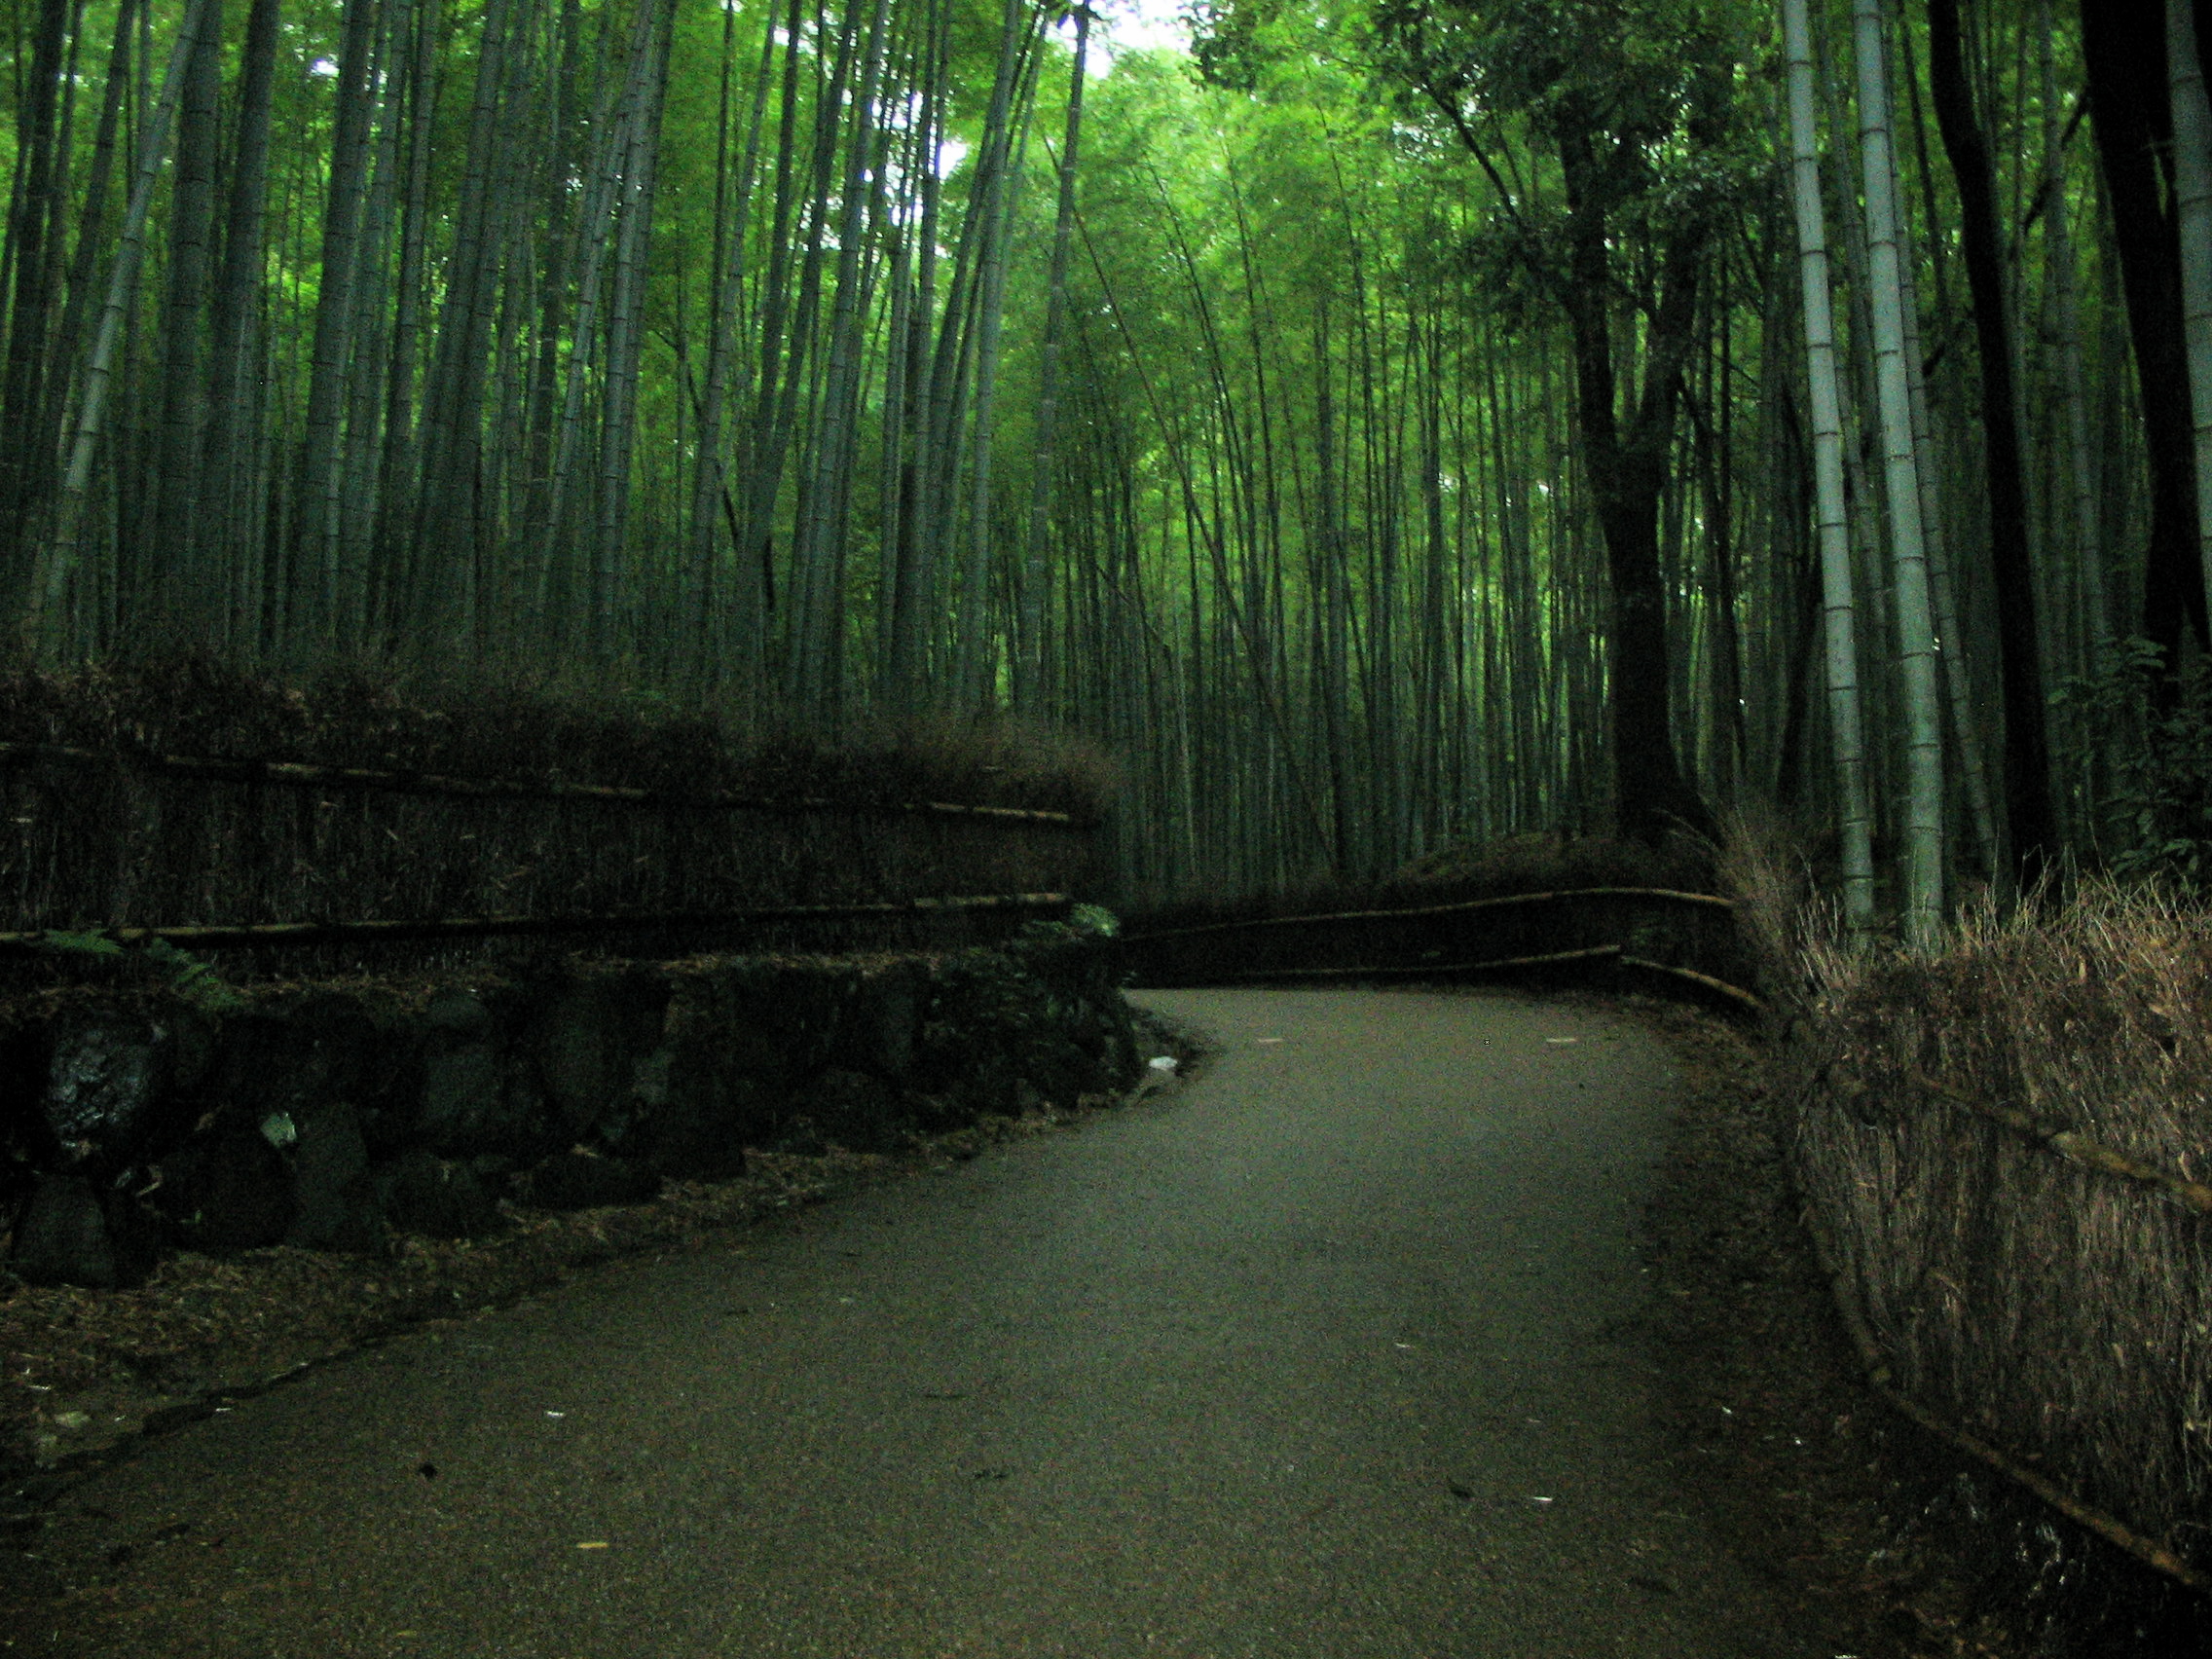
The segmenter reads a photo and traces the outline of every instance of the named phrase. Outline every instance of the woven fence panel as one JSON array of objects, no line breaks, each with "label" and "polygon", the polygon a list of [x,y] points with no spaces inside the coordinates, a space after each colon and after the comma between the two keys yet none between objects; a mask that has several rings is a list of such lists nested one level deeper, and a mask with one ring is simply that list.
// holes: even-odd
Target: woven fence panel
[{"label": "woven fence panel", "polygon": [[1825,996],[1798,1027],[1807,1088],[1793,1151],[1800,1188],[1824,1224],[1837,1269],[1900,1393],[2205,1568],[2212,1568],[2212,1219],[2174,1193],[2085,1163],[1959,1102],[1977,1101],[2065,1128],[2133,1163],[2196,1185],[2206,1173],[2206,1077],[2212,1077],[2212,949],[2194,927],[2151,925],[2084,903],[2053,923],[1971,936],[1940,958],[1831,969]]},{"label": "woven fence panel", "polygon": [[[420,793],[177,777],[120,755],[97,762],[22,759],[0,769],[0,931],[387,920],[472,915],[586,915],[903,901],[934,894],[1085,891],[1093,886],[1093,835],[1068,823],[906,811],[858,801],[774,811],[602,799]],[[907,943],[915,932],[1003,930],[1004,920],[942,918],[801,930],[809,941]]]}]

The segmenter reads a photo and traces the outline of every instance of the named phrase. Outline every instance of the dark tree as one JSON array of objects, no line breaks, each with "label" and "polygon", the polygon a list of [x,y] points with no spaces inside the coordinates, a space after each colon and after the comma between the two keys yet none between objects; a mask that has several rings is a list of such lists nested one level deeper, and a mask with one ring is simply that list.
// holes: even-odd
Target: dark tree
[{"label": "dark tree", "polygon": [[2206,641],[2205,593],[2198,574],[2192,420],[2179,284],[2179,240],[2171,203],[2170,162],[2171,128],[2161,8],[2155,5],[2114,5],[2108,0],[2082,0],[2081,11],[2091,120],[2109,201],[2142,407],[2150,489],[2151,519],[2144,579],[2142,631],[2174,660],[2185,627]]},{"label": "dark tree", "polygon": [[1965,60],[1957,0],[1929,0],[1931,92],[1943,146],[1955,176],[1962,213],[1962,244],[1972,304],[1978,355],[1990,545],[2004,706],[2005,792],[2012,856],[2024,884],[2032,885],[2058,845],[2049,786],[2049,762],[2012,340],[2007,301],[2008,278],[1991,159],[1974,105]]},{"label": "dark tree", "polygon": [[[1721,224],[1738,89],[1729,42],[1699,11],[1655,1],[1599,9],[1540,0],[1479,8],[1466,0],[1385,0],[1377,14],[1394,71],[1428,103],[1492,181],[1498,201],[1497,235],[1523,278],[1566,314],[1571,350],[1577,433],[1606,554],[1612,603],[1609,663],[1615,807],[1622,833],[1654,843],[1677,826],[1711,835],[1714,818],[1681,768],[1669,718],[1672,667],[1660,547],[1660,504],[1668,486],[1684,368],[1701,345],[1699,291]],[[1558,194],[1509,178],[1498,161],[1514,120],[1557,166]]]}]

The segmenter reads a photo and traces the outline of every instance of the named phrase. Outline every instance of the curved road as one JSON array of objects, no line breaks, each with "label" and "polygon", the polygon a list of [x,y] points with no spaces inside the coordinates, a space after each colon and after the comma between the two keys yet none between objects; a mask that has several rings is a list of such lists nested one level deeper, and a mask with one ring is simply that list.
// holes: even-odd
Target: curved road
[{"label": "curved road", "polygon": [[18,1630],[14,1651],[297,1659],[372,1655],[519,1659],[1486,1659],[1829,1654],[1720,1549],[1661,1472],[1666,1449],[1649,1417],[1642,1287],[1629,1241],[1672,1086],[1667,1055],[1625,1022],[1530,1000],[1346,991],[1182,991],[1142,1000],[1211,1034],[1219,1054],[1182,1088],[1069,1133],[1012,1143],[953,1171],[897,1182],[696,1254],[608,1268],[514,1309],[369,1350],[173,1435],[73,1491],[36,1547],[76,1594],[46,1630]]}]

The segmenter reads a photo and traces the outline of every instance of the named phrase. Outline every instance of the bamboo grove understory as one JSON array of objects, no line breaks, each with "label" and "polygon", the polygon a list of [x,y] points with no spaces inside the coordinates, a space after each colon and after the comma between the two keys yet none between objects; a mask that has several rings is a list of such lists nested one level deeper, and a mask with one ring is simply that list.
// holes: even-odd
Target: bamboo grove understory
[{"label": "bamboo grove understory", "polygon": [[2194,8],[2008,1],[1200,0],[1181,11],[1183,49],[1134,50],[1127,7],[953,0],[12,0],[0,298],[0,604],[31,657],[58,665],[184,645],[284,670],[362,656],[535,672],[772,726],[1001,713],[1102,740],[1124,770],[1118,851],[1129,892],[1235,891],[1382,874],[1443,844],[1531,831],[1710,830],[1723,808],[1768,802],[1832,830],[1851,920],[1931,939],[1959,884],[2194,845],[2146,773],[2202,644],[2212,472],[2212,144]]}]

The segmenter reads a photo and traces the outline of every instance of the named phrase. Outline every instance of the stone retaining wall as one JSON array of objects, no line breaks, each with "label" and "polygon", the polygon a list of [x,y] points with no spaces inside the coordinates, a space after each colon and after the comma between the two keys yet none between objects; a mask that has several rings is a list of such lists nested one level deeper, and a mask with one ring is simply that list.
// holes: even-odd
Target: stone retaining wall
[{"label": "stone retaining wall", "polygon": [[1128,1087],[1139,1068],[1128,1015],[1103,938],[1080,924],[1034,924],[1010,944],[941,954],[552,964],[415,986],[310,985],[262,989],[216,1013],[176,998],[66,998],[0,1038],[0,1222],[12,1223],[7,1264],[29,1281],[117,1286],[140,1282],[166,1249],[239,1250],[284,1242],[333,1250],[382,1251],[394,1230],[452,1237],[493,1233],[506,1224],[501,1202],[571,1208],[650,1198],[664,1179],[727,1177],[743,1170],[746,1148],[889,1150],[905,1135]]}]

